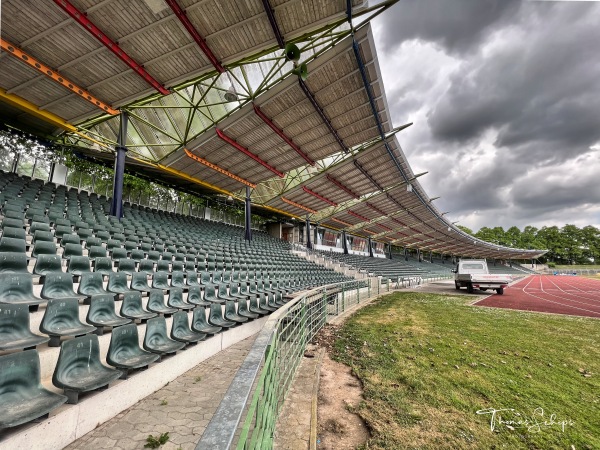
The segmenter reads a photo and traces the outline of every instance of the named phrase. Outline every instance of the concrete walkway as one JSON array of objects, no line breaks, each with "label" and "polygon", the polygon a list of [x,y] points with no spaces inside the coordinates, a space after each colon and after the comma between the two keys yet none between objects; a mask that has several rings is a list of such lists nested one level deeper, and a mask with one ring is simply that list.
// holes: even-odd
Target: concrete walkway
[{"label": "concrete walkway", "polygon": [[[158,437],[161,433],[169,432],[169,441],[160,449],[169,450],[180,449],[184,450],[193,449],[220,403],[233,378],[249,351],[255,339],[254,335],[218,353],[182,375],[175,380],[71,444],[66,449],[71,450],[104,449],[127,450],[139,450],[143,449],[149,434]],[[169,359],[165,358],[161,364],[169,364]]]},{"label": "concrete walkway", "polygon": [[290,390],[278,419],[275,431],[274,450],[309,450],[310,442],[315,440],[316,424],[316,415],[319,375],[324,349],[315,350],[308,348],[298,368]]}]

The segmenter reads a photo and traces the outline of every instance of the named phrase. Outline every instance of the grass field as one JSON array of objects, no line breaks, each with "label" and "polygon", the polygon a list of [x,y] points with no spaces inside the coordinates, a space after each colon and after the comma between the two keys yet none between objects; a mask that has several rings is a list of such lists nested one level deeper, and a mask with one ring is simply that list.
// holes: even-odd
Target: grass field
[{"label": "grass field", "polygon": [[600,265],[556,265],[555,268],[558,269],[583,269],[596,270],[600,270]]},{"label": "grass field", "polygon": [[335,344],[333,357],[353,367],[364,386],[364,401],[356,410],[366,421],[373,434],[365,449],[600,449],[600,320],[566,317],[469,306],[472,297],[408,293],[389,294],[361,310],[345,323]]}]

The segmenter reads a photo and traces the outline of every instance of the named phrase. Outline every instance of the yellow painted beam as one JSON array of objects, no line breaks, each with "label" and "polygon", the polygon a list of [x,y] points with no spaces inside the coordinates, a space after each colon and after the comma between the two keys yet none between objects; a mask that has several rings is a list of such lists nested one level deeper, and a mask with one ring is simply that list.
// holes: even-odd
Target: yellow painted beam
[{"label": "yellow painted beam", "polygon": [[25,99],[14,94],[10,94],[0,87],[0,99],[11,105],[20,109],[55,126],[71,132],[77,132],[77,128],[70,124],[64,119],[48,111],[40,110],[37,106]]}]

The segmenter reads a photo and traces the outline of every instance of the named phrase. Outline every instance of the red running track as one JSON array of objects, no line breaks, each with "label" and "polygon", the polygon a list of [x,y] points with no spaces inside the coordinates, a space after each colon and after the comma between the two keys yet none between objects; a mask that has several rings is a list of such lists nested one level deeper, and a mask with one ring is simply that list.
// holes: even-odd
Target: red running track
[{"label": "red running track", "polygon": [[483,306],[561,314],[600,318],[600,281],[584,277],[572,276],[534,275],[523,279],[505,289],[504,295],[492,295],[476,303],[477,306]]}]

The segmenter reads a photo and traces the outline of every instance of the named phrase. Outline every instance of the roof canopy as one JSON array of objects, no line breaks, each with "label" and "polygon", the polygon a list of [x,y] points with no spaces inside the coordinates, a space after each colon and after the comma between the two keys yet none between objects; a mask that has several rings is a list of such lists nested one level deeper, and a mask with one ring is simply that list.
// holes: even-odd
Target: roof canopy
[{"label": "roof canopy", "polygon": [[[392,244],[449,254],[506,258],[528,258],[544,252],[503,248],[467,236],[436,209],[414,175],[395,135],[409,124],[394,128],[391,122],[369,20],[398,1],[390,0],[368,8],[363,0],[352,0],[353,27],[349,24],[346,0],[161,0],[57,0],[3,1],[0,77],[0,113],[4,121],[41,135],[59,135],[62,142],[94,157],[109,159],[117,142],[120,111],[128,112],[129,124],[126,140],[129,164],[137,170],[168,181],[179,180],[207,191],[237,196],[250,186],[254,203],[294,217],[309,215],[313,222]],[[281,51],[290,42],[299,46],[299,55]],[[302,76],[306,64],[307,77]]]}]

